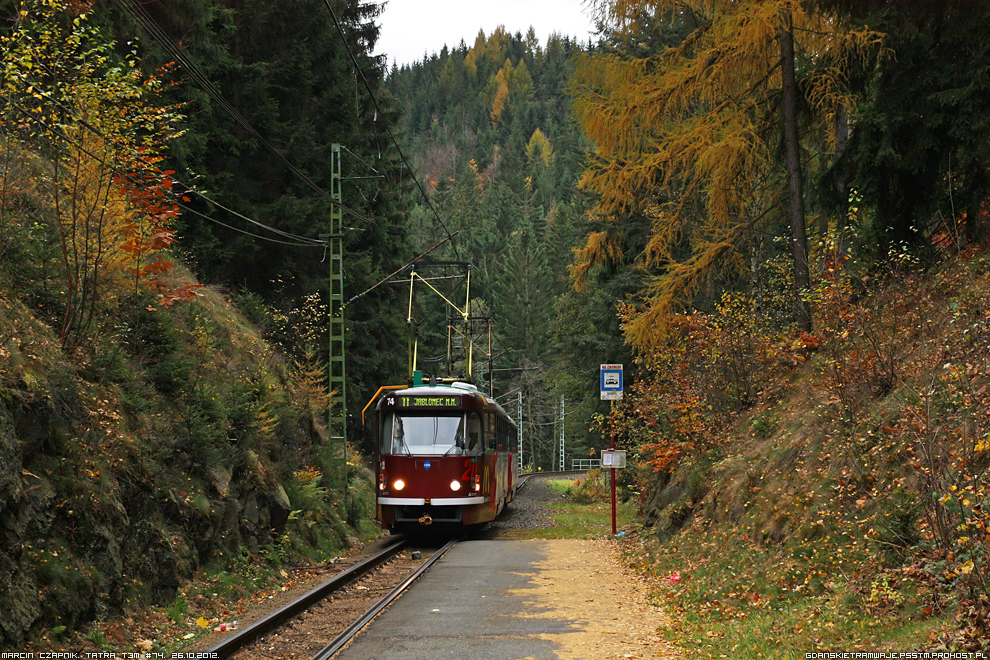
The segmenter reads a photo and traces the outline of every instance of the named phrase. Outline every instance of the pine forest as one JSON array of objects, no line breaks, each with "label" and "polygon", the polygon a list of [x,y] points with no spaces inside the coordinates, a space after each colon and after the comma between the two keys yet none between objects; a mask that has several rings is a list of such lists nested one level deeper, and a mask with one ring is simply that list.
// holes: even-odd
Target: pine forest
[{"label": "pine forest", "polygon": [[[0,649],[60,648],[74,639],[107,651],[109,623],[140,609],[164,608],[175,621],[190,619],[186,586],[198,576],[274,576],[284,566],[323,561],[377,538],[375,392],[422,377],[462,377],[493,396],[519,426],[523,472],[546,472],[591,464],[613,441],[630,462],[617,476],[618,497],[636,508],[624,552],[629,566],[658,585],[650,597],[678,620],[664,635],[697,657],[763,658],[822,649],[990,653],[990,56],[988,0],[586,0],[595,38],[486,29],[455,44],[428,44],[421,60],[400,64],[376,53],[384,4],[361,0],[0,0]],[[601,399],[600,366],[624,364],[622,399]],[[607,498],[604,474],[595,469],[570,490],[571,497]],[[146,650],[181,650],[180,634]]]}]

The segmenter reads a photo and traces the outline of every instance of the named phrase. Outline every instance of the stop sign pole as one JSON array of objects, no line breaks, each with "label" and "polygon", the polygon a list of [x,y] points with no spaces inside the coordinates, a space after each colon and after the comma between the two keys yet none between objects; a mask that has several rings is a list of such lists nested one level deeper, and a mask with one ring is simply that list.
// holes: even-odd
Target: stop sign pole
[{"label": "stop sign pole", "polygon": [[610,450],[608,454],[608,462],[610,466],[611,496],[611,517],[612,535],[616,535],[616,469],[612,460],[615,455],[614,406],[616,400],[621,400],[623,396],[623,364],[602,364],[600,368],[600,392],[601,400],[610,400],[610,416],[609,420],[610,440]]},{"label": "stop sign pole", "polygon": [[[616,536],[616,471],[615,467],[610,467],[611,494],[611,517],[612,535]],[[615,447],[614,416],[614,400],[611,401],[610,408],[610,449],[614,451]]]}]

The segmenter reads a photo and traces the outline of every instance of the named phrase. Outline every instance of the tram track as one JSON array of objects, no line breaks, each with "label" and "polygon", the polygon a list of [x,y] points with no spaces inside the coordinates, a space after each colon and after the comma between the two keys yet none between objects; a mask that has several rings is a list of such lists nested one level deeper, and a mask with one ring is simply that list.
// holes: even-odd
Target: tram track
[{"label": "tram track", "polygon": [[574,470],[520,473],[518,479],[518,487],[522,488],[526,483],[532,479],[545,478],[556,478],[579,477],[588,473],[588,470]]},{"label": "tram track", "polygon": [[[276,657],[321,660],[329,660],[392,602],[396,599],[452,547],[457,540],[451,541],[417,564],[401,561],[402,555],[415,556],[408,539],[398,535],[395,542],[371,556],[339,573],[292,601],[202,651],[220,659],[251,660]],[[587,471],[569,471],[561,473],[541,472],[520,474],[518,486],[522,490],[530,480],[549,477],[577,476]],[[421,554],[425,555],[430,551],[422,547]]]},{"label": "tram track", "polygon": [[396,599],[439,560],[457,541],[456,539],[450,541],[438,550],[411,575],[370,608],[360,617],[318,653],[312,657],[312,660],[328,660],[338,651],[342,648],[383,610]]},{"label": "tram track", "polygon": [[426,554],[429,550],[412,551],[409,540],[403,538],[376,554],[336,575],[298,598],[206,649],[204,655],[223,659],[248,660],[277,657],[328,660],[385,608],[396,599],[452,547],[456,540],[450,542],[425,559],[412,559],[419,554]]}]

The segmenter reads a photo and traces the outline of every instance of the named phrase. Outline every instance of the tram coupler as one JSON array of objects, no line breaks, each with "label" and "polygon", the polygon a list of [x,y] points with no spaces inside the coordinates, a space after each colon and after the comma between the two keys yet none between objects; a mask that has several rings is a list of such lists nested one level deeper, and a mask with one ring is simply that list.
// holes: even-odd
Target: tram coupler
[{"label": "tram coupler", "polygon": [[433,521],[431,515],[425,514],[419,518],[419,523],[422,525],[431,525]]}]

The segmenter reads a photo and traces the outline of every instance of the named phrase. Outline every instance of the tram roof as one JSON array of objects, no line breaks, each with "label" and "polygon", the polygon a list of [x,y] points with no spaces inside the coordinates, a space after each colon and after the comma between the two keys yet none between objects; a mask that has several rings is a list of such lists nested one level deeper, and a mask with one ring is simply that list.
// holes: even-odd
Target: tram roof
[{"label": "tram roof", "polygon": [[393,390],[389,393],[399,396],[445,396],[469,394],[478,395],[486,401],[494,404],[494,399],[484,392],[480,390],[473,384],[458,381],[450,384],[426,384],[418,386],[411,386],[404,389],[399,389]]}]

